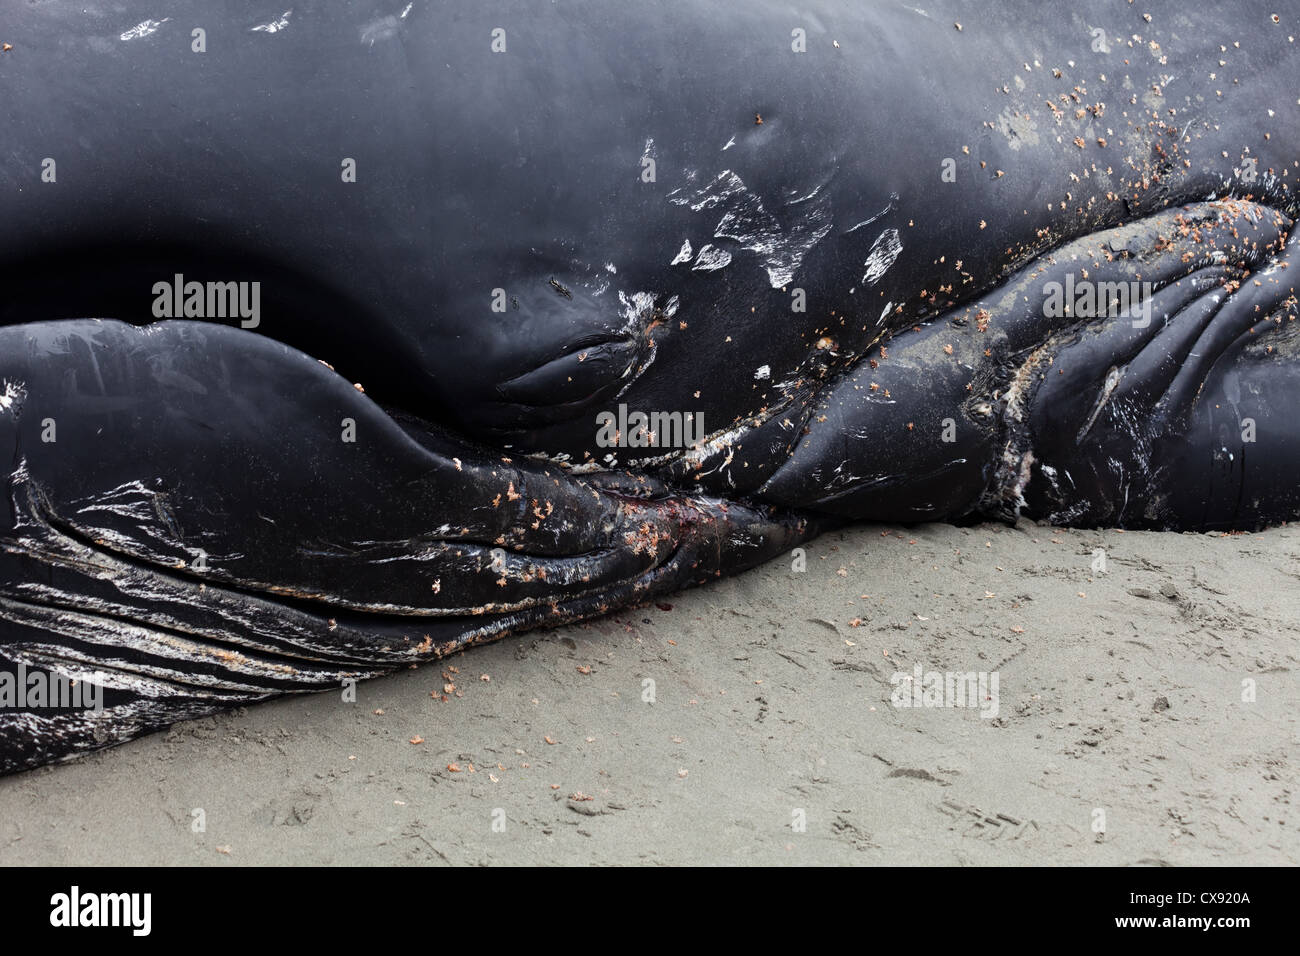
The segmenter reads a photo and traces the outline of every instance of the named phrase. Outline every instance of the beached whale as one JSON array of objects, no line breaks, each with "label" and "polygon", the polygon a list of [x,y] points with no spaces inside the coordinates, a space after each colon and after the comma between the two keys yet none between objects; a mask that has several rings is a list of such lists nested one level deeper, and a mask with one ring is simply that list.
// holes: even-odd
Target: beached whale
[{"label": "beached whale", "polygon": [[1064,9],[1041,3],[776,3],[295,2],[291,10],[194,0],[167,5],[51,0],[7,20],[0,59],[0,436],[8,511],[0,520],[0,771],[29,767],[111,744],[182,719],[292,691],[322,690],[517,631],[585,618],[763,562],[843,520],[921,521],[1026,516],[1062,524],[1181,529],[1256,528],[1300,515],[1300,334],[1295,323],[1300,126],[1296,5],[1185,4],[1150,15],[1122,0]]}]

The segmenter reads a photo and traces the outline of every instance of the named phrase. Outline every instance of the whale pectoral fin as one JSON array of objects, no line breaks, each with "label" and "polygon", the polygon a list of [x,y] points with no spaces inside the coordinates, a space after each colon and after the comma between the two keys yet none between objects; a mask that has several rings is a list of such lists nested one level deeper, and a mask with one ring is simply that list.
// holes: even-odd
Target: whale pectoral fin
[{"label": "whale pectoral fin", "polygon": [[[1020,513],[1064,523],[1196,528],[1275,522],[1300,515],[1292,462],[1300,464],[1300,418],[1291,412],[1300,395],[1292,389],[1297,351],[1291,347],[1298,269],[1291,221],[1278,211],[1249,202],[1224,200],[1183,207],[1081,238],[1039,258],[977,302],[894,336],[819,395],[792,455],[756,493],[766,501],[855,518],[921,520],[979,515],[1009,517]],[[1245,417],[1267,431],[1270,444],[1241,445]],[[1230,449],[1239,446],[1252,463],[1248,475]]]},{"label": "whale pectoral fin", "polygon": [[[1033,308],[994,313],[989,325],[1001,338],[994,394],[1004,428],[999,468],[981,503],[985,512],[1020,513],[1060,524],[1194,530],[1275,523],[1298,515],[1291,455],[1296,420],[1285,409],[1299,399],[1288,364],[1294,360],[1279,349],[1270,368],[1242,356],[1243,346],[1286,330],[1295,317],[1296,245],[1292,221],[1275,209],[1231,199],[1173,209],[1064,247],[1012,283],[1011,294]],[[1246,418],[1233,391],[1241,387],[1258,421],[1269,420],[1269,445],[1259,447],[1251,475],[1218,462],[1226,433],[1221,420],[1230,406]],[[1265,393],[1276,404],[1258,405]]]},{"label": "whale pectoral fin", "polygon": [[1297,291],[1300,286],[1300,236],[1293,235],[1226,280],[1204,281],[1204,275],[1157,292],[1151,330],[1134,346],[1124,347],[1133,334],[1129,321],[1047,345],[1010,433],[1009,452],[1022,463],[1024,512],[1062,524],[1127,526],[1175,530],[1256,529],[1300,516],[1300,333]]},{"label": "whale pectoral fin", "polygon": [[285,692],[324,689],[524,629],[588,617],[765,560],[819,530],[796,515],[670,492],[634,478],[580,477],[527,460],[512,460],[426,426],[403,425],[322,364],[280,343],[240,330],[201,323],[167,322],[142,329],[110,321],[86,320],[0,328],[0,446],[8,456],[8,515],[0,525],[0,696],[24,672],[92,679],[104,686],[103,714],[0,706],[0,772],[114,743],[181,719]]},{"label": "whale pectoral fin", "polygon": [[786,459],[755,494],[766,501],[855,519],[885,521],[946,520],[972,511],[989,479],[1000,430],[987,403],[970,401],[968,387],[978,363],[975,341],[958,353],[953,345],[968,337],[939,323],[897,338],[820,392],[806,419],[803,433]]}]

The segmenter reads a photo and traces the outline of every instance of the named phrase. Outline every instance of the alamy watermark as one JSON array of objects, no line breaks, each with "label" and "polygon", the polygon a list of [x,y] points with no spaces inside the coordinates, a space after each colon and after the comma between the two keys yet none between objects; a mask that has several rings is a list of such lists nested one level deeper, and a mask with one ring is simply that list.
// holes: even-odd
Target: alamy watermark
[{"label": "alamy watermark", "polygon": [[117,893],[100,893],[82,892],[79,886],[73,885],[68,893],[57,893],[51,896],[50,926],[58,928],[99,927],[115,927],[130,928],[133,935],[138,937],[151,935],[152,894],[147,892]]},{"label": "alamy watermark", "polygon": [[97,670],[90,678],[72,679],[60,673],[41,670],[29,671],[24,663],[19,662],[14,671],[0,670],[0,709],[34,710],[49,709],[92,712],[97,715],[103,713],[103,692],[105,675]]},{"label": "alamy watermark", "polygon": [[1080,318],[1115,317],[1132,319],[1134,329],[1143,329],[1150,325],[1153,290],[1152,283],[1148,281],[1114,282],[1096,282],[1086,279],[1076,281],[1074,273],[1067,273],[1064,282],[1050,281],[1043,285],[1045,299],[1043,309],[1045,318],[1075,317]]},{"label": "alamy watermark", "polygon": [[185,281],[183,274],[177,273],[171,282],[157,281],[152,288],[154,299],[152,312],[155,318],[198,318],[202,319],[239,318],[241,328],[254,329],[260,324],[260,281],[211,281],[205,282]]},{"label": "alamy watermark", "polygon": [[981,718],[996,718],[999,711],[999,672],[950,672],[926,671],[921,663],[916,663],[911,673],[897,672],[890,678],[894,689],[891,695],[891,703],[898,708],[924,707],[929,708],[962,708],[979,709]]},{"label": "alamy watermark", "polygon": [[597,434],[596,443],[600,447],[645,448],[685,448],[696,447],[704,440],[703,413],[685,412],[628,412],[626,404],[619,404],[617,413],[604,410],[596,415]]}]

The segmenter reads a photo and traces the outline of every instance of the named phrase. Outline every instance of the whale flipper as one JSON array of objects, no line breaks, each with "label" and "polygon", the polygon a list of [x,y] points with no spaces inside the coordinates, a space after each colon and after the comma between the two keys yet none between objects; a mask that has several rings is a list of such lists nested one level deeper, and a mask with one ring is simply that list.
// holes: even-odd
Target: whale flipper
[{"label": "whale flipper", "polygon": [[322,690],[520,630],[587,617],[765,561],[825,525],[765,507],[680,494],[645,476],[573,476],[563,470],[443,437],[431,426],[397,420],[322,363],[275,341],[233,328],[193,322],[166,322],[142,329],[113,321],[86,320],[0,328],[0,445],[11,453],[8,518],[0,530],[0,694],[23,674],[55,674],[104,684],[103,714],[10,705],[0,709],[0,773],[121,741],[176,721],[286,692]]},{"label": "whale flipper", "polygon": [[756,495],[773,503],[860,519],[932,520],[975,515],[1010,518],[1018,514],[1062,524],[1197,530],[1259,526],[1300,517],[1300,420],[1292,411],[1300,394],[1300,370],[1296,370],[1297,239],[1291,218],[1265,205],[1233,200],[1183,206],[1076,240],[1034,260],[978,301],[888,339],[816,399],[804,437]]}]

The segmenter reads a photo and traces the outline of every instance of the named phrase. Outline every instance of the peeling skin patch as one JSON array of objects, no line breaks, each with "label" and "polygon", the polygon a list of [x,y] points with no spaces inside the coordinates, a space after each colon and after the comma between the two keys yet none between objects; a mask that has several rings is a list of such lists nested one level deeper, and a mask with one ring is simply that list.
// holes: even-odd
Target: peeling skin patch
[{"label": "peeling skin patch", "polygon": [[160,20],[147,19],[119,35],[119,39],[123,42],[151,35],[157,31],[163,23],[167,22],[172,18],[164,18]]},{"label": "peeling skin patch", "polygon": [[[628,337],[644,337],[649,343],[648,356],[638,365],[630,365],[623,375],[625,383],[614,398],[620,398],[631,386],[654,362],[657,355],[657,343],[649,331],[661,320],[666,321],[672,319],[678,311],[680,300],[678,296],[672,294],[660,308],[656,304],[660,298],[656,293],[641,291],[629,295],[620,289],[618,295],[625,323],[620,331]],[[607,459],[614,459],[611,454]]]},{"label": "peeling skin patch", "polygon": [[771,375],[771,369],[769,365],[763,365],[756,370],[754,377],[757,380],[761,380],[770,379]]},{"label": "peeling skin patch", "polygon": [[693,250],[689,239],[684,241],[676,257],[672,261],[669,265],[676,265],[690,262],[693,257]]},{"label": "peeling skin patch", "polygon": [[361,42],[368,46],[373,46],[376,41],[390,39],[397,35],[401,18],[396,16],[388,16],[374,20],[362,27],[360,35]]},{"label": "peeling skin patch", "polygon": [[997,118],[997,128],[1007,140],[1008,146],[1013,150],[1020,150],[1024,145],[1035,146],[1040,144],[1040,139],[1036,122],[1029,116],[1019,113],[1008,107]]},{"label": "peeling skin patch", "polygon": [[26,395],[25,386],[21,383],[13,383],[6,380],[3,384],[3,390],[0,394],[0,411],[11,413],[17,408],[21,408],[22,402]]},{"label": "peeling skin patch", "polygon": [[654,293],[642,291],[633,293],[630,297],[625,292],[619,291],[619,298],[625,323],[621,331],[628,334],[646,329],[652,316],[656,297]]},{"label": "peeling skin patch", "polygon": [[286,28],[289,24],[289,20],[293,11],[291,9],[285,11],[277,18],[269,22],[257,25],[251,28],[250,32],[265,32],[271,34],[276,33]]},{"label": "peeling skin patch", "polygon": [[[755,420],[741,422],[708,436],[695,446],[679,453],[681,460],[695,467],[693,473],[698,478],[730,468],[735,452],[732,446],[744,436],[746,432],[762,422]],[[655,466],[668,462],[673,455],[631,463],[637,466]],[[724,452],[727,454],[717,465],[707,471],[698,470],[711,458]],[[734,484],[733,480],[728,476],[729,483]]]},{"label": "peeling skin patch", "polygon": [[735,240],[744,249],[760,255],[772,289],[781,289],[791,283],[805,256],[832,228],[829,202],[814,191],[804,200],[810,207],[787,229],[765,208],[762,202],[732,170],[724,170],[706,185],[684,196],[680,188],[669,194],[669,201],[697,212],[720,208],[723,214],[713,231],[714,238]]},{"label": "peeling skin patch", "polygon": [[866,270],[861,281],[869,285],[874,285],[890,269],[901,253],[903,248],[898,230],[890,227],[881,233],[872,245],[864,265]]},{"label": "peeling skin patch", "polygon": [[[724,170],[709,183],[688,196],[678,195],[682,190],[674,190],[667,199],[674,204],[688,206],[694,213],[709,209],[724,203],[732,197],[746,193],[746,188],[741,178],[730,170]],[[647,151],[654,141],[649,140],[647,144]],[[756,197],[753,201],[757,203]]]},{"label": "peeling skin patch", "polygon": [[732,258],[730,253],[725,250],[707,244],[701,248],[691,271],[713,271],[721,269],[730,264]]}]

